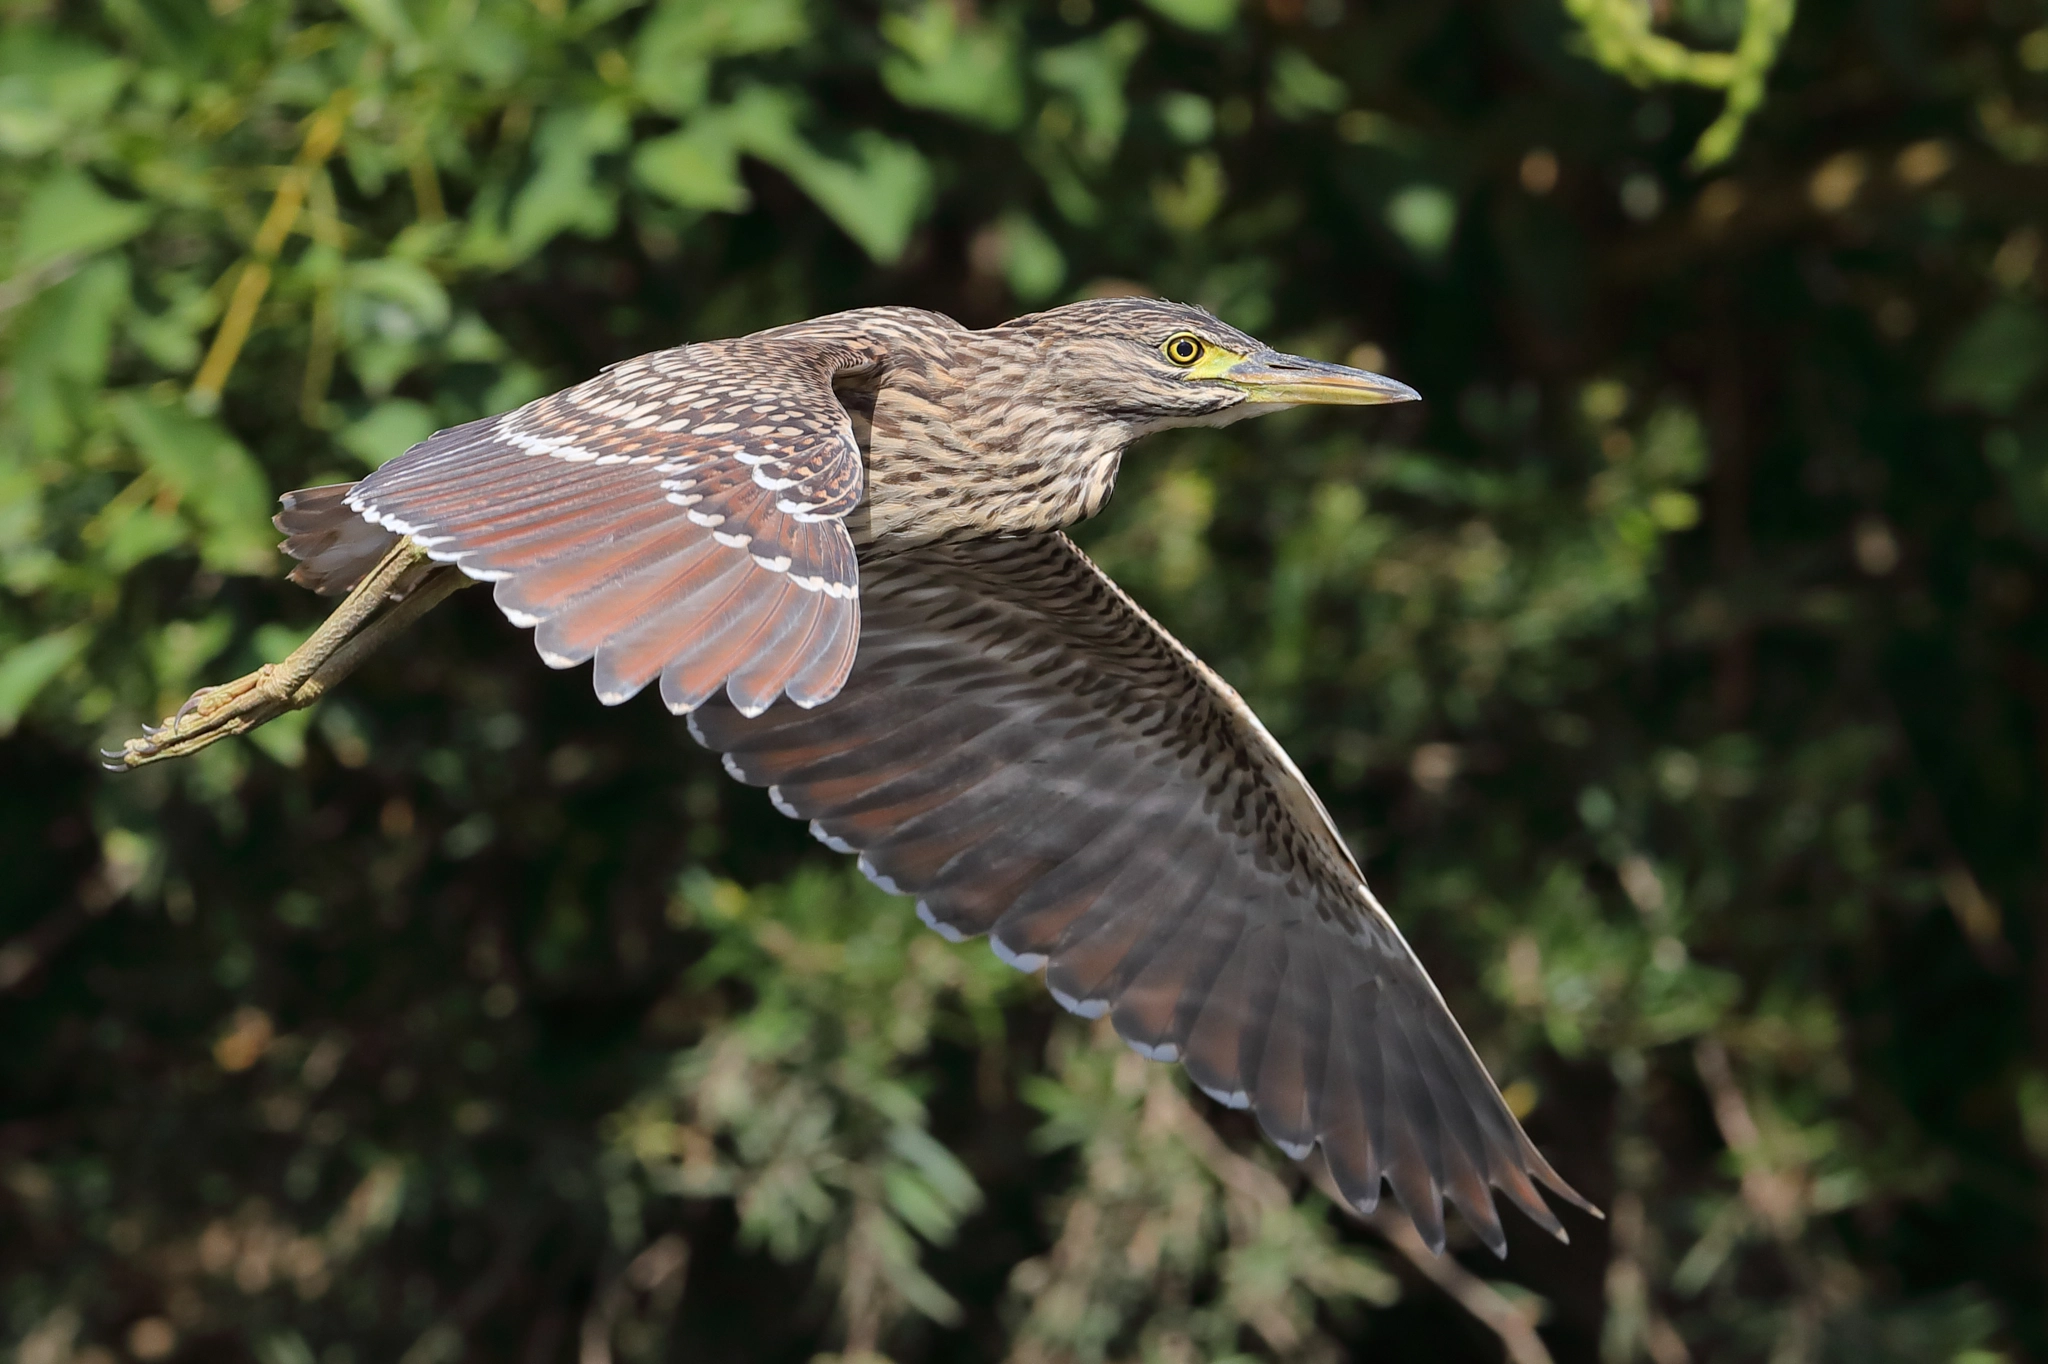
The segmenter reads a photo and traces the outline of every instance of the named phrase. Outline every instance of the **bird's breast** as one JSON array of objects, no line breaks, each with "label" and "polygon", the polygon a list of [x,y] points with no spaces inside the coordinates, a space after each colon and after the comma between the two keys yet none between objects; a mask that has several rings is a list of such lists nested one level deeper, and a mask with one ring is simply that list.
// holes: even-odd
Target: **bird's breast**
[{"label": "bird's breast", "polygon": [[841,392],[866,466],[866,499],[849,524],[858,539],[877,543],[894,540],[923,542],[965,536],[1049,530],[1069,526],[1098,512],[1113,490],[1121,443],[1022,414],[978,413],[963,421],[944,403],[909,386],[884,384],[871,392]]}]

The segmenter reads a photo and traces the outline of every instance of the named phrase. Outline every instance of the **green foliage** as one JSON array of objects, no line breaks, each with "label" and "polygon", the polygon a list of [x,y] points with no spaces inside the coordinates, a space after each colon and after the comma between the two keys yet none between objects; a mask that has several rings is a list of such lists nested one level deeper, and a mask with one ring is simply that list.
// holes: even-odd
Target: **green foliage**
[{"label": "green foliage", "polygon": [[[1752,3],[1347,6],[1323,0],[892,1],[865,9],[786,0],[115,0],[67,8],[15,0],[0,24],[0,916],[0,1339],[23,1361],[252,1357],[269,1364],[480,1359],[1208,1359],[1997,1360],[2041,1355],[2048,1061],[2033,1023],[2048,881],[2048,349],[2039,212],[2048,153],[2048,27],[2026,7],[1945,11]],[[1086,545],[1246,696],[1307,770],[1540,1146],[1611,1215],[1556,1247],[1510,1214],[1511,1258],[1426,1262],[1331,1204],[1253,1128],[1059,1011],[978,945],[950,946],[720,771],[657,705],[595,706],[581,673],[549,674],[478,593],[464,594],[322,705],[179,767],[110,778],[92,757],[200,686],[285,654],[323,609],[281,579],[267,518],[279,490],[360,476],[432,430],[510,407],[634,353],[868,303],[922,303],[985,326],[1031,306],[1136,287],[1198,302],[1290,349],[1387,370],[1426,393],[1420,409],[1287,415],[1146,442]]]},{"label": "green foliage", "polygon": [[690,877],[669,911],[674,926],[707,929],[714,943],[690,975],[698,989],[739,986],[754,998],[751,1007],[675,1057],[668,1083],[646,1093],[614,1119],[613,1142],[633,1155],[649,1193],[688,1197],[722,1196],[736,1201],[742,1244],[760,1244],[786,1262],[831,1248],[850,1332],[866,1339],[848,1350],[874,1349],[879,1326],[905,1307],[950,1325],[960,1308],[918,1265],[917,1240],[945,1245],[982,1201],[973,1177],[927,1130],[928,1115],[907,1070],[948,1027],[986,1049],[1002,1047],[1002,1004],[1020,993],[1021,980],[985,952],[962,954],[928,933],[894,901],[860,879],[814,871],[778,890],[753,893],[699,873]]},{"label": "green foliage", "polygon": [[[1722,114],[1700,134],[1689,163],[1696,169],[1710,169],[1726,161],[1736,149],[1747,121],[1762,102],[1765,83],[1794,20],[1795,0],[1745,0],[1733,52],[1700,51],[1653,31],[1657,10],[1630,0],[1566,0],[1566,7],[1582,27],[1587,52],[1606,69],[1644,86],[1656,83],[1688,84],[1726,91]],[[1694,4],[1680,7],[1687,18],[1714,36],[1728,28],[1725,5]]]}]

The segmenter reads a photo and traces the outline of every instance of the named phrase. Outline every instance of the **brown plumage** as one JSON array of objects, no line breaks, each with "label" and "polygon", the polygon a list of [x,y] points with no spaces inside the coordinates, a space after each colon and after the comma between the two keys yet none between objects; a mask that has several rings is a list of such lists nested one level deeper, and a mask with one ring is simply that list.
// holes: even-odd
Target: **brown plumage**
[{"label": "brown plumage", "polygon": [[651,684],[739,780],[767,787],[773,800],[954,940],[983,935],[1011,965],[1037,971],[1066,1008],[1110,1022],[1142,1054],[1185,1063],[1196,1083],[1225,1105],[1250,1108],[1270,1137],[1297,1159],[1319,1144],[1345,1198],[1370,1211],[1385,1180],[1431,1246],[1442,1248],[1445,1197],[1498,1253],[1506,1248],[1492,1189],[1562,1237],[1538,1185],[1590,1211],[1531,1145],[1299,771],[1232,690],[1146,615],[1059,532],[1104,505],[1126,445],[1165,426],[1221,423],[1299,402],[1395,402],[1414,393],[1380,377],[1281,355],[1198,310],[1144,299],[1078,303],[979,332],[918,309],[874,308],[641,357],[518,411],[440,433],[353,485],[289,493],[278,519],[302,584],[344,592],[404,536],[493,588],[498,604],[557,668],[592,660],[599,698],[616,704]]}]

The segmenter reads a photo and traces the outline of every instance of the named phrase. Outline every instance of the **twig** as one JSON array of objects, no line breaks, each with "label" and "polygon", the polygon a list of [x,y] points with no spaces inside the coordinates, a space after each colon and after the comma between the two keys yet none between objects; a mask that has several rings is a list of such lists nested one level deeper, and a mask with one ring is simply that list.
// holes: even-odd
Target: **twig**
[{"label": "twig", "polygon": [[251,330],[257,309],[271,282],[271,265],[298,219],[315,170],[331,156],[340,139],[353,98],[351,91],[338,92],[309,122],[299,153],[283,176],[238,275],[224,317],[189,392],[189,399],[204,409],[216,404]]}]

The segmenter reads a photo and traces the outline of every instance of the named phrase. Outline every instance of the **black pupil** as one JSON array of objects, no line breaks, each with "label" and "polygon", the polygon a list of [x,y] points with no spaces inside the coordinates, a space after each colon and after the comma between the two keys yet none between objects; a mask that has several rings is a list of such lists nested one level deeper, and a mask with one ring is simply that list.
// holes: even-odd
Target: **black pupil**
[{"label": "black pupil", "polygon": [[1191,362],[1199,355],[1199,344],[1188,338],[1180,338],[1173,342],[1171,348],[1171,357],[1177,361],[1184,363]]}]

